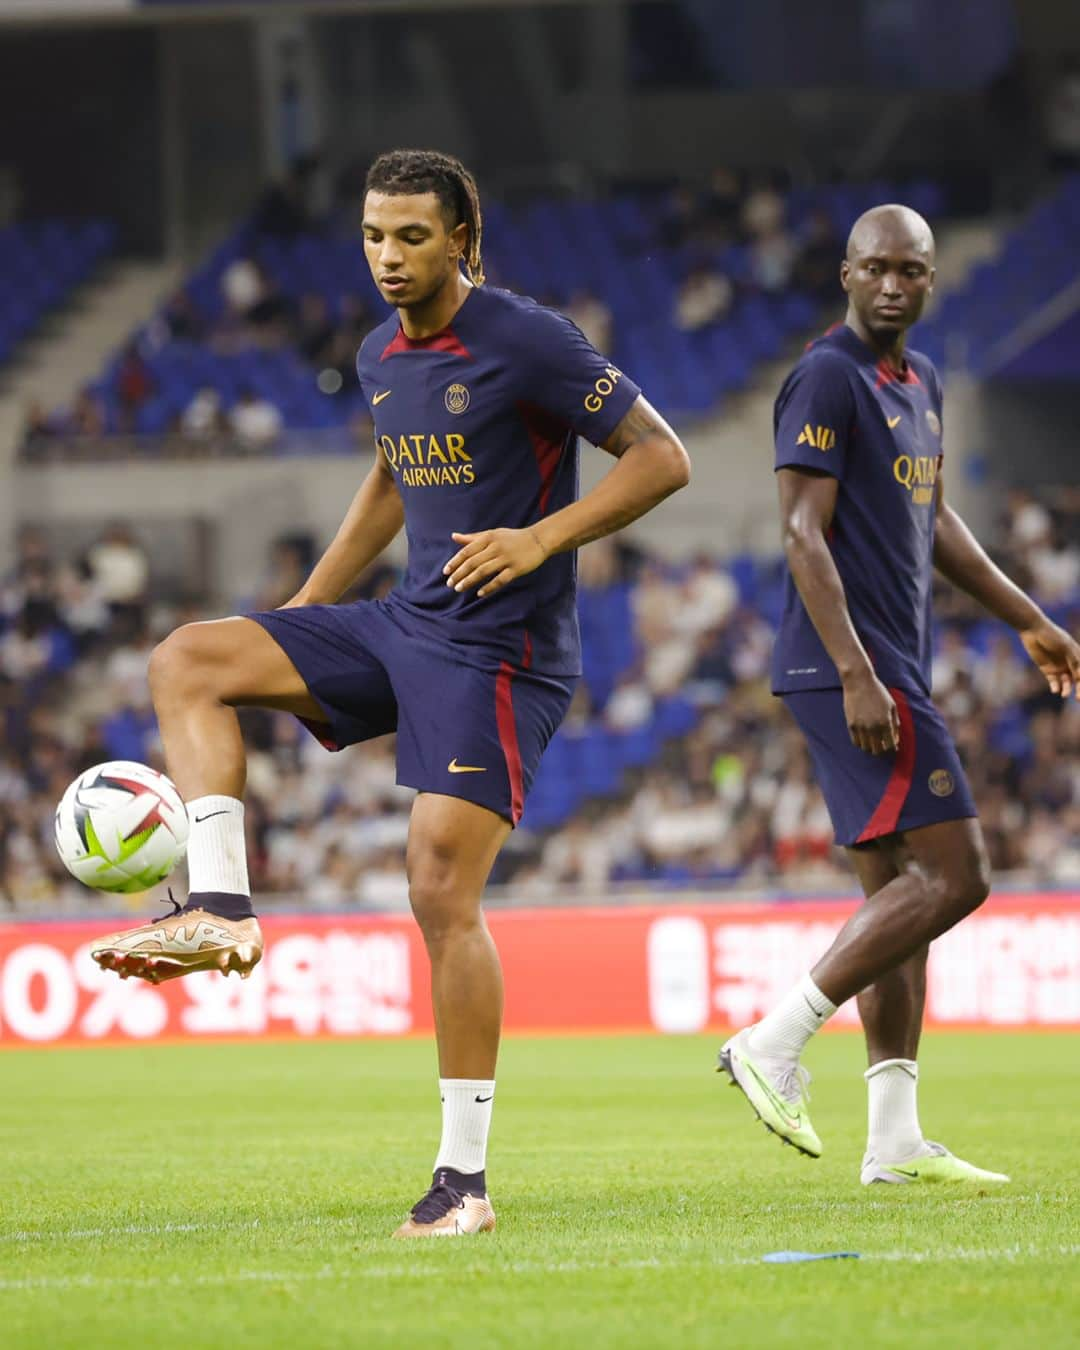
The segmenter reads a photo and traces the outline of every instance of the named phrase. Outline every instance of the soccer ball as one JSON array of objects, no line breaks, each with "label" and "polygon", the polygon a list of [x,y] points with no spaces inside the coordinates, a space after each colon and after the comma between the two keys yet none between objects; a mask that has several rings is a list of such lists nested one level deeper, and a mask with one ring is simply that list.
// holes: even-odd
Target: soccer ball
[{"label": "soccer ball", "polygon": [[88,769],[70,784],[56,810],[55,839],[60,858],[70,873],[89,887],[113,893],[134,893],[147,890],[164,879],[185,853],[189,830],[187,811],[177,788],[168,777],[139,762],[110,761]]}]

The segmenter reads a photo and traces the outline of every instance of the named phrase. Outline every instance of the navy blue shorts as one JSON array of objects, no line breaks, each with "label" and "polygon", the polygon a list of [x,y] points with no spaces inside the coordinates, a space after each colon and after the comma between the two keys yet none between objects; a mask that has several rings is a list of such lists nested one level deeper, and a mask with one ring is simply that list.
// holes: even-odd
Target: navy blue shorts
[{"label": "navy blue shorts", "polygon": [[954,744],[942,718],[928,696],[891,688],[900,719],[900,743],[898,751],[875,756],[856,747],[851,740],[843,710],[843,695],[840,689],[801,691],[782,695],[807,740],[816,778],[825,798],[838,844],[849,848],[887,835],[977,814],[971,792]]},{"label": "navy blue shorts", "polygon": [[305,722],[305,726],[331,751],[397,731],[397,783],[417,789],[462,798],[485,807],[517,824],[543,752],[566,713],[577,678],[546,676],[506,661],[482,647],[440,640],[427,628],[421,632],[401,611],[386,601],[362,601],[344,605],[323,605],[250,613],[284,650],[325,714],[326,723]]}]

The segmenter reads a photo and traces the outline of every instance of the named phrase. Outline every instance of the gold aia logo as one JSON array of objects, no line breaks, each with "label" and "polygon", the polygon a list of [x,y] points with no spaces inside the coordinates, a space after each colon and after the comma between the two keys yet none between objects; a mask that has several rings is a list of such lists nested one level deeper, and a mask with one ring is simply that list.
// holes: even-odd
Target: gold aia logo
[{"label": "gold aia logo", "polygon": [[835,446],[836,440],[835,432],[830,428],[819,425],[814,427],[806,423],[797,440],[797,445],[808,444],[825,453]]}]

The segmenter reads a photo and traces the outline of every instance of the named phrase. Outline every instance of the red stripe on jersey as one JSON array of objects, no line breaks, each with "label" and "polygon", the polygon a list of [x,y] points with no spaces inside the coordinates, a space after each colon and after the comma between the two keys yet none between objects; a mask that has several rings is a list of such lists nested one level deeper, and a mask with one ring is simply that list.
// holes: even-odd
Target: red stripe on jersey
[{"label": "red stripe on jersey", "polygon": [[844,321],[841,320],[831,324],[819,338],[812,338],[804,345],[804,351],[807,352],[819,342],[822,338],[830,336],[844,326]]},{"label": "red stripe on jersey", "polygon": [[498,734],[507,769],[511,793],[511,821],[515,826],[521,818],[524,802],[523,775],[512,701],[512,689],[513,667],[506,661],[500,663],[500,668],[496,680],[496,717]]},{"label": "red stripe on jersey", "polygon": [[339,751],[341,747],[334,738],[330,724],[300,716],[299,720],[319,742],[326,749],[332,751]]},{"label": "red stripe on jersey", "polygon": [[900,742],[892,772],[884,793],[870,820],[856,842],[863,843],[895,832],[901,812],[911,787],[916,755],[915,732],[913,717],[906,697],[899,689],[889,688],[897,707],[900,725]]},{"label": "red stripe on jersey", "polygon": [[423,339],[412,339],[406,336],[400,326],[397,334],[382,352],[380,360],[384,360],[394,354],[407,352],[426,351],[444,352],[466,359],[472,359],[469,352],[450,328],[445,329],[438,333]]},{"label": "red stripe on jersey", "polygon": [[532,655],[532,641],[531,634],[526,630],[524,634],[523,659],[522,662],[523,669],[529,669],[531,665]]},{"label": "red stripe on jersey", "polygon": [[539,515],[544,516],[547,507],[555,476],[570,430],[566,422],[534,404],[519,401],[516,406],[524,423],[531,442],[541,480],[541,489],[539,501]]},{"label": "red stripe on jersey", "polygon": [[883,358],[876,367],[878,373],[875,388],[880,388],[893,383],[920,386],[921,382],[911,364],[907,363],[902,374],[895,371],[889,363]]}]

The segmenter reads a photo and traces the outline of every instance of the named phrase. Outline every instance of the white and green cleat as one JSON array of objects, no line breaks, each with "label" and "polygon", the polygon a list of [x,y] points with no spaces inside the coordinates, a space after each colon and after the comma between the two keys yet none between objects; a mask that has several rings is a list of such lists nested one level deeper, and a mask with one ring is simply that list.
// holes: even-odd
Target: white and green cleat
[{"label": "white and green cleat", "polygon": [[796,1062],[783,1063],[758,1059],[747,1049],[752,1028],[746,1028],[728,1040],[720,1051],[718,1070],[728,1073],[732,1084],[741,1090],[765,1127],[806,1156],[817,1158],[822,1154],[822,1144],[810,1121],[807,1110],[809,1073]]},{"label": "white and green cleat", "polygon": [[864,1156],[860,1177],[863,1186],[878,1183],[899,1184],[926,1184],[997,1185],[1009,1183],[1011,1178],[1007,1175],[979,1168],[954,1155],[941,1144],[925,1140],[921,1150],[907,1159],[883,1162],[869,1152]]}]

